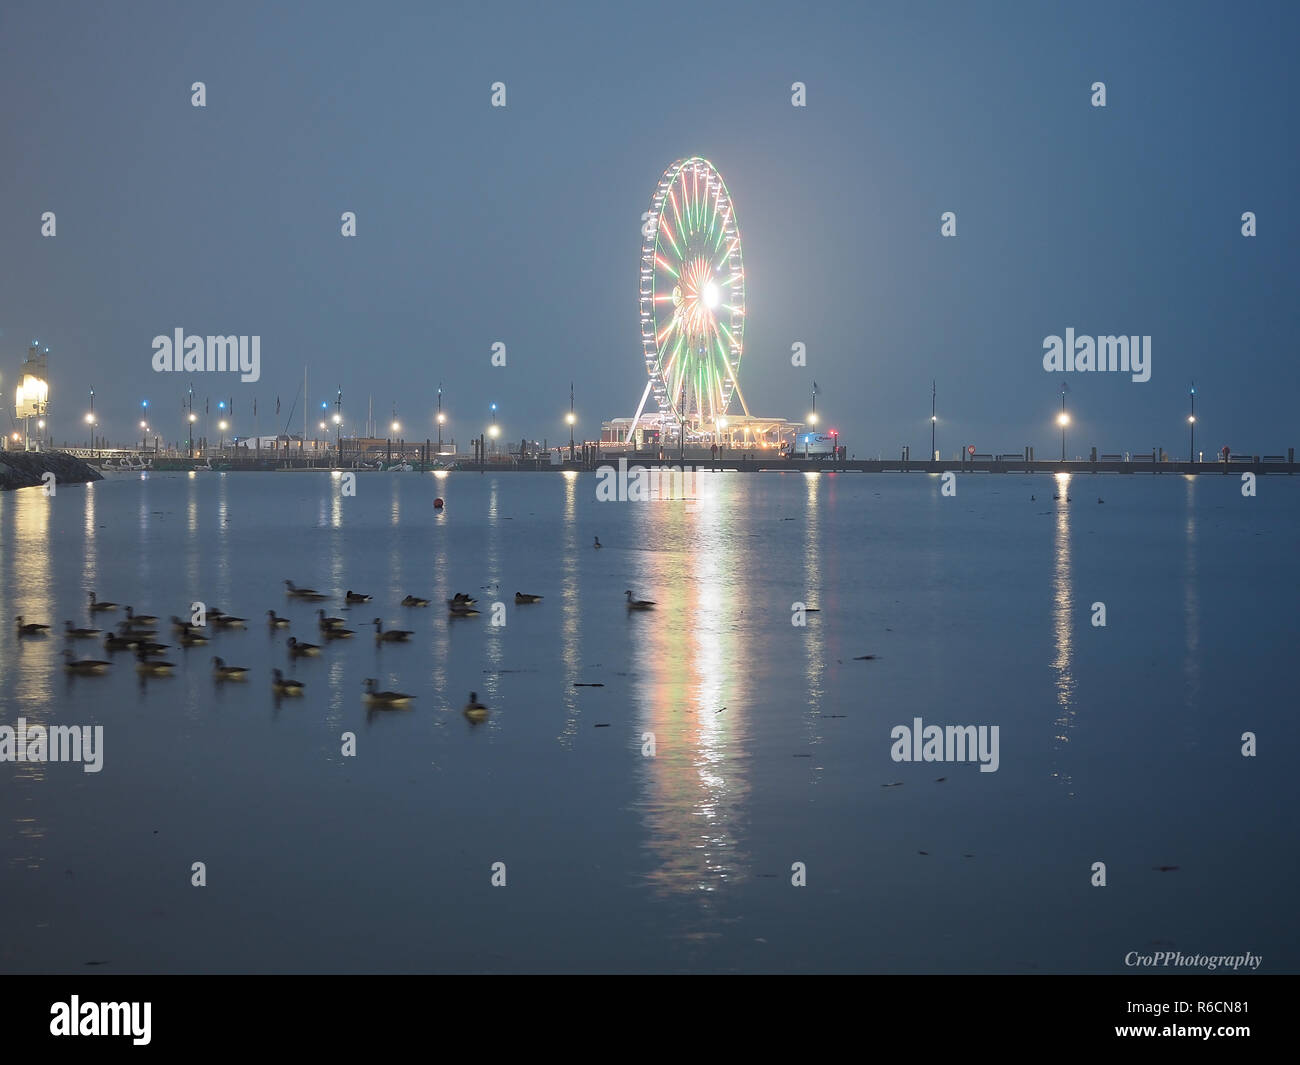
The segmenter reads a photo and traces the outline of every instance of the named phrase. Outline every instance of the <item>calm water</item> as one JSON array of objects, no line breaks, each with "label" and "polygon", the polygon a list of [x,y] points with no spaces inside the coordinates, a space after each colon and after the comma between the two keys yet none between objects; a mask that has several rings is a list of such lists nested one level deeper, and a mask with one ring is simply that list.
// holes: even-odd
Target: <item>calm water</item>
[{"label": "calm water", "polygon": [[[0,721],[104,725],[104,768],[0,762],[3,971],[1122,971],[1129,950],[1262,954],[1264,971],[1297,970],[1299,874],[1294,807],[1296,597],[1300,480],[1264,477],[1253,500],[1229,477],[1075,477],[1072,504],[1054,504],[1048,477],[964,476],[951,500],[925,475],[777,474],[701,477],[699,503],[596,503],[594,475],[360,475],[355,499],[322,474],[126,476],[84,487],[0,494],[0,603],[4,617],[86,625],[86,591],[165,619],[200,600],[249,619],[248,630],[217,635],[211,647],[169,651],[176,675],[142,682],[123,653],[108,677],[68,677],[61,669],[62,638],[18,641],[10,624],[0,628]],[[893,763],[889,730],[912,721],[1000,726],[1000,766]],[[358,635],[294,665],[264,619],[269,608],[294,619],[293,635],[318,644],[314,605],[286,600],[283,578],[326,591]],[[482,616],[449,621],[443,608],[402,609],[407,592],[441,601],[457,590],[478,596]],[[369,712],[360,700],[363,677],[418,696],[410,711]],[[272,665],[305,682],[306,698],[275,703],[268,686]],[[213,684],[211,654],[252,670],[247,684]],[[368,621],[414,630],[412,644],[376,646]],[[477,727],[459,713],[471,688],[493,712]],[[624,589],[658,602],[655,612],[628,613]],[[790,624],[796,600],[820,607],[802,628]],[[374,594],[374,603],[347,609],[346,588]],[[1108,887],[1090,887],[1092,862],[1107,862]],[[1240,735],[1258,734],[1259,757],[1242,758]],[[190,887],[192,862],[206,862],[208,886]],[[515,607],[515,590],[545,595],[537,606]],[[791,886],[791,863],[806,862],[807,887]],[[1092,627],[1091,604],[1106,603],[1107,627]],[[492,863],[505,862],[507,886],[491,886]],[[342,756],[342,733],[356,733],[357,757]],[[500,599],[507,624],[490,625],[490,602]]]}]

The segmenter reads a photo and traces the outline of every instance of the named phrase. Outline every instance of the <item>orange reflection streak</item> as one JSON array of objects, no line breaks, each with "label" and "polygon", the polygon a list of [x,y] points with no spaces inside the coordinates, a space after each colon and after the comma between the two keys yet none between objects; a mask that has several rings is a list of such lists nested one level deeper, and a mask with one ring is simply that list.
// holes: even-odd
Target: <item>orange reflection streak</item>
[{"label": "orange reflection streak", "polygon": [[[24,717],[27,727],[52,724],[55,674],[62,641],[58,636],[63,620],[52,616],[54,604],[50,589],[52,574],[52,552],[50,541],[51,508],[61,504],[70,510],[75,504],[71,492],[48,498],[40,487],[12,491],[0,507],[0,555],[10,572],[0,586],[15,589],[14,599],[0,604],[8,630],[0,636],[0,661],[4,661],[8,712],[4,716],[5,723],[17,728],[17,718]],[[46,861],[41,849],[47,830],[38,808],[41,789],[35,787],[46,779],[44,762],[14,763],[11,778],[17,787],[12,834],[23,842],[10,861],[15,866],[36,870]],[[21,613],[27,621],[51,625],[51,635],[42,639],[18,640],[12,619]]]}]

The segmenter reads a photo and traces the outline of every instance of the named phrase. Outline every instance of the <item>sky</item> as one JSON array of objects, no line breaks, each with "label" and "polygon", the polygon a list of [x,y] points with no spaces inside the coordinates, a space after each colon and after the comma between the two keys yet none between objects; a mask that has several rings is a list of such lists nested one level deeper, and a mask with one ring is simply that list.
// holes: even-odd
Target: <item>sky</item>
[{"label": "sky", "polygon": [[[9,0],[0,10],[0,425],[12,432],[13,386],[31,338],[48,347],[54,440],[84,439],[90,387],[107,436],[129,439],[147,398],[150,423],[171,440],[183,435],[182,395],[234,398],[234,433],[300,430],[304,365],[312,413],[342,390],[345,422],[396,415],[408,439],[437,435],[432,417],[441,381],[449,434],[467,442],[497,414],[503,438],[564,440],[572,380],[580,437],[595,438],[601,419],[631,416],[646,384],[636,303],[642,219],[661,174],[675,159],[702,154],[722,172],[737,210],[746,274],[746,326],[739,382],[753,414],[804,419],[815,379],[819,416],[858,457],[928,451],[931,381],[937,382],[939,450],[1058,452],[1061,381],[1069,383],[1069,452],[1187,451],[1188,384],[1197,384],[1198,449],[1278,454],[1299,443],[1297,141],[1299,5],[1285,3],[509,4],[77,4]],[[154,373],[152,339],[175,331],[261,336],[261,379]],[[1151,336],[1152,377],[1044,371],[1044,338],[1065,333]],[[356,212],[357,237],[340,235],[342,212]],[[491,107],[492,83],[506,84],[506,107]],[[206,84],[206,108],[191,106],[193,82]],[[956,212],[956,236],[940,235],[945,211]],[[1255,212],[1257,236],[1241,235],[1244,211]],[[1092,106],[1095,81],[1105,82],[1106,107]],[[792,106],[793,83],[805,84],[806,107]],[[45,212],[55,212],[56,236],[41,235]],[[803,344],[808,365],[791,365],[792,345]],[[494,343],[505,344],[506,366],[491,365]]]}]

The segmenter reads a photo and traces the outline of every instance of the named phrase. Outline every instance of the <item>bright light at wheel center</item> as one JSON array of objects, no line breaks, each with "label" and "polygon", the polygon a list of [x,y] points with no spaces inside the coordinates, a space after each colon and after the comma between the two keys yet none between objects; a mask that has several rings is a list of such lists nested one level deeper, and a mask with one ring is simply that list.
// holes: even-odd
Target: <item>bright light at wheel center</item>
[{"label": "bright light at wheel center", "polygon": [[717,307],[720,301],[720,291],[716,283],[711,281],[706,283],[703,289],[703,300],[706,306],[711,309]]}]

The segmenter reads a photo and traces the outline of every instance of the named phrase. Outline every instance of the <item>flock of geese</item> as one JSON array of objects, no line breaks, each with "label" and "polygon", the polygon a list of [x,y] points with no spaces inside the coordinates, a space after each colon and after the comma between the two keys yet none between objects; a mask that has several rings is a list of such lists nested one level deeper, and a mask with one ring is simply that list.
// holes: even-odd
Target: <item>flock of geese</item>
[{"label": "flock of geese", "polygon": [[[171,675],[176,664],[161,657],[171,646],[155,641],[159,617],[137,613],[128,605],[123,609],[127,617],[116,626],[116,631],[77,626],[66,620],[63,635],[68,641],[102,639],[106,652],[134,651],[137,671],[144,677]],[[364,679],[362,701],[374,708],[398,708],[408,706],[415,697],[404,692],[380,690],[374,677]],[[109,659],[77,658],[69,648],[62,651],[65,671],[78,675],[107,674],[113,663]],[[178,643],[187,648],[207,644],[211,638],[203,628],[174,615],[170,619]],[[318,609],[318,625],[325,642],[352,637],[356,632],[345,627],[345,619],[326,615],[325,609]],[[212,656],[212,677],[217,683],[246,680],[250,671],[247,667],[227,664],[221,656]],[[279,668],[272,669],[271,691],[278,697],[303,695],[305,684],[301,681],[286,677]],[[247,620],[219,610],[208,610],[207,620],[215,630],[243,629]],[[381,617],[373,618],[376,643],[408,642],[413,634],[411,630],[385,629]],[[474,597],[458,592],[448,603],[449,613],[456,618],[477,615]],[[19,639],[49,636],[50,625],[32,622],[20,615],[14,620]],[[302,642],[290,635],[286,644],[290,658],[319,656],[321,645]],[[289,598],[317,603],[330,598],[314,589],[298,587],[288,580],[284,581]],[[487,718],[489,709],[471,692],[462,712],[474,723]],[[89,592],[90,616],[118,610],[119,604],[98,600],[95,592]],[[272,630],[288,628],[291,620],[268,609],[268,625]],[[408,594],[401,602],[404,607],[428,607],[430,600]],[[370,602],[373,597],[348,590],[344,601],[353,605]],[[543,597],[517,592],[516,603],[538,603]]]},{"label": "flock of geese", "polygon": [[[171,645],[155,641],[159,617],[138,613],[128,604],[115,631],[75,626],[71,620],[66,621],[63,636],[69,641],[100,639],[107,653],[134,651],[137,672],[144,677],[171,675],[176,665],[162,657]],[[206,645],[212,639],[208,632],[246,628],[246,619],[209,608],[204,626],[198,626],[173,614],[169,622],[182,648]],[[363,702],[378,709],[407,707],[415,697],[399,691],[379,690],[377,680],[367,677],[363,683]],[[71,649],[63,650],[64,670],[73,675],[107,674],[113,663],[109,660],[76,657]],[[327,615],[325,608],[317,608],[318,629],[325,644],[355,636],[355,630],[346,627],[346,618]],[[249,668],[228,664],[219,655],[211,658],[213,680],[218,683],[247,680]],[[459,591],[446,601],[449,619],[477,617],[476,598]],[[285,677],[277,667],[272,671],[271,688],[274,696],[302,696],[305,686],[301,681]],[[415,634],[411,630],[386,629],[380,616],[371,621],[376,643],[405,643]],[[331,597],[314,589],[301,587],[287,579],[283,581],[288,599],[319,604]],[[290,634],[285,645],[290,659],[320,656],[323,646],[301,641]],[[50,625],[28,621],[20,614],[15,619],[18,638],[44,637],[50,634]],[[474,723],[486,719],[490,709],[479,701],[476,692],[470,692],[462,713]],[[90,590],[88,611],[93,623],[96,615],[118,611],[118,604],[101,600]],[[638,599],[630,589],[625,592],[628,611],[654,610],[655,601]],[[270,609],[266,613],[270,630],[289,628],[292,621]],[[343,598],[349,607],[370,603],[374,597],[348,589]],[[431,600],[408,594],[401,601],[401,606],[411,608],[429,607]],[[515,592],[515,605],[538,604],[544,597],[540,595]],[[594,548],[602,547],[597,537]]]}]

